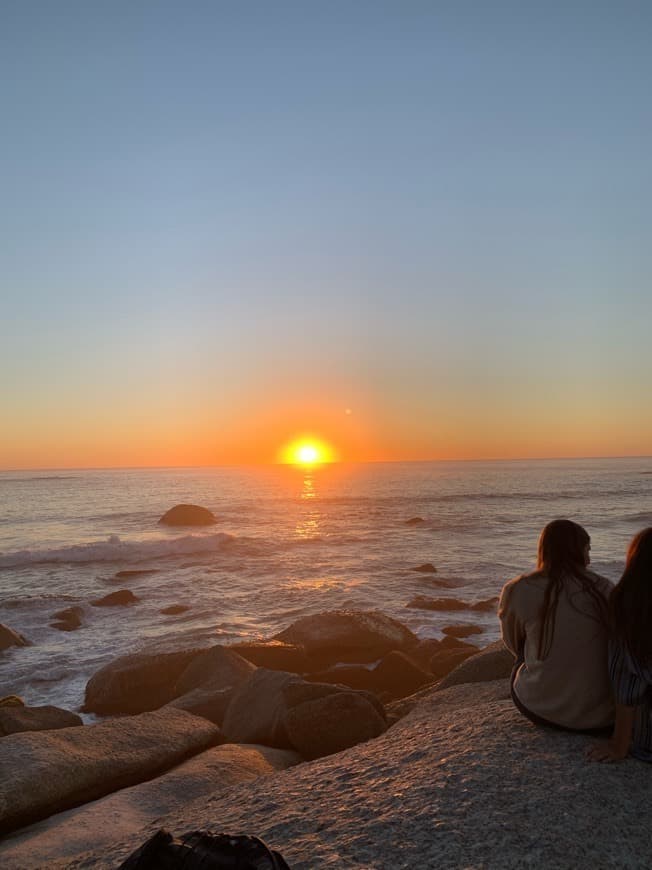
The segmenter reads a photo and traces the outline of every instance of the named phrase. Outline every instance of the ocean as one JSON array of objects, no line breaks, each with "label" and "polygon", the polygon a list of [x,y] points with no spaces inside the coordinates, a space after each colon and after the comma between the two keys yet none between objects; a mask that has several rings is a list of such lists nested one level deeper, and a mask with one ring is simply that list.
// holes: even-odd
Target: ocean
[{"label": "ocean", "polygon": [[[495,612],[425,610],[406,606],[415,596],[454,597],[468,602],[495,597],[509,577],[534,569],[538,532],[552,518],[567,517],[583,524],[591,534],[593,569],[615,581],[622,570],[627,544],[635,532],[652,523],[652,458],[629,459],[336,464],[307,469],[293,466],[0,472],[0,621],[25,635],[34,645],[0,652],[0,695],[19,694],[29,705],[52,704],[78,710],[88,678],[102,665],[121,654],[154,645],[170,649],[270,636],[303,615],[339,608],[379,609],[401,621],[422,637],[440,637],[445,625],[474,623],[484,630],[470,639],[481,647],[500,636]],[[219,519],[215,527],[170,529],[157,524],[162,514],[176,503],[195,503],[211,509]],[[68,633],[49,626],[54,612],[75,605],[83,607],[83,627]],[[126,607],[95,608],[90,602],[120,588],[129,588],[141,601]],[[190,607],[184,614],[164,615],[160,610],[176,603]],[[437,574],[422,574],[411,569],[428,562],[436,566]],[[150,571],[126,577],[115,577],[120,571]]]}]

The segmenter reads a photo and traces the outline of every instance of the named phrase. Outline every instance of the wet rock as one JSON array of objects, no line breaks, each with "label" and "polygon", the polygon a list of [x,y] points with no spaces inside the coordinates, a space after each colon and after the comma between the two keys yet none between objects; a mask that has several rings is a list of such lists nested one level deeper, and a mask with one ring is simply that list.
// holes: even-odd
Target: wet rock
[{"label": "wet rock", "polygon": [[424,523],[425,521],[423,518],[416,516],[405,520],[405,524],[411,526],[416,526]]},{"label": "wet rock", "polygon": [[408,649],[418,644],[418,638],[403,624],[378,611],[359,611],[340,610],[326,612],[302,618],[283,631],[276,635],[274,639],[303,646],[310,657],[329,663],[338,661],[361,663],[375,661],[393,649]]},{"label": "wet rock", "polygon": [[469,649],[473,655],[479,650],[477,646],[460,638],[458,638],[447,634],[440,642],[440,650],[453,649]]},{"label": "wet rock", "polygon": [[408,608],[441,611],[491,611],[496,609],[498,601],[497,597],[491,599],[472,602],[468,602],[453,598],[433,598],[421,595],[417,595],[405,606]]},{"label": "wet rock", "polygon": [[443,628],[442,631],[445,635],[460,638],[468,637],[473,635],[482,633],[483,629],[479,626],[475,625],[451,625]]},{"label": "wet rock", "polygon": [[468,658],[452,670],[441,682],[437,687],[437,691],[453,686],[465,683],[486,682],[510,677],[514,662],[514,657],[501,640],[487,646],[482,650]]},{"label": "wet rock", "polygon": [[161,615],[178,615],[188,611],[190,607],[186,605],[171,605],[160,610]]},{"label": "wet rock", "polygon": [[23,699],[16,695],[9,695],[0,698],[0,707],[24,707],[25,703]]},{"label": "wet rock", "polygon": [[190,504],[178,504],[166,512],[159,520],[159,524],[174,526],[202,526],[217,524],[217,519],[211,511],[203,507]]},{"label": "wet rock", "polygon": [[141,600],[130,590],[126,589],[122,589],[114,592],[94,601],[90,602],[92,606],[97,607],[126,606],[137,603]]},{"label": "wet rock", "polygon": [[114,576],[117,579],[125,579],[149,575],[156,573],[158,573],[158,569],[129,569],[123,570],[117,572]]},{"label": "wet rock", "polygon": [[73,606],[59,611],[52,615],[54,622],[50,623],[51,627],[67,632],[75,630],[82,625],[83,608],[80,606]]},{"label": "wet rock", "polygon": [[124,655],[102,667],[88,682],[85,693],[85,701],[82,711],[102,715],[133,714],[156,709],[173,699],[175,683],[194,658],[201,653],[203,649],[191,649],[172,652],[146,651]]},{"label": "wet rock", "polygon": [[437,569],[432,563],[425,563],[415,567],[409,569],[415,572],[429,574],[436,573]]},{"label": "wet rock", "polygon": [[14,733],[26,731],[32,731],[53,730],[84,725],[81,718],[73,713],[53,706],[27,707],[23,705],[7,706],[0,704],[0,736],[5,736]]},{"label": "wet rock", "polygon": [[305,673],[311,669],[311,663],[303,646],[276,640],[232,644],[229,648],[257,666],[263,667],[272,670],[277,670],[298,673]]},{"label": "wet rock", "polygon": [[13,646],[21,647],[30,646],[31,642],[26,639],[23,635],[10,628],[4,624],[0,623],[0,651],[5,650]]}]

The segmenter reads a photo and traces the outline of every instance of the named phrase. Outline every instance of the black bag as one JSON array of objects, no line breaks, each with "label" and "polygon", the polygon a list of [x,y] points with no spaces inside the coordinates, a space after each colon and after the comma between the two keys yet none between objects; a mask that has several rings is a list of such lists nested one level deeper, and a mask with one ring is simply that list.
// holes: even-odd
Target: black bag
[{"label": "black bag", "polygon": [[260,838],[245,835],[233,836],[202,831],[191,831],[175,839],[166,829],[161,829],[123,863],[118,870],[228,870],[291,870],[279,852],[271,850]]}]

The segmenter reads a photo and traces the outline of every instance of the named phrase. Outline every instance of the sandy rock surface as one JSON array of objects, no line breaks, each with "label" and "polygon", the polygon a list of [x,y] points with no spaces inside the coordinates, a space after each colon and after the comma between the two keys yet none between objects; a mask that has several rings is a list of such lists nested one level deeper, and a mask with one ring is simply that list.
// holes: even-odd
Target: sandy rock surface
[{"label": "sandy rock surface", "polygon": [[188,803],[225,794],[237,784],[250,781],[300,763],[301,759],[296,753],[254,745],[246,746],[227,744],[205,751],[156,779],[130,787],[88,804],[56,815],[20,831],[0,842],[0,866],[5,870],[21,870],[48,867],[51,861],[70,859],[87,850],[90,841],[98,851],[115,843],[116,838],[126,839],[162,815],[183,811]]},{"label": "sandy rock surface", "polygon": [[591,738],[535,728],[515,711],[509,697],[507,680],[464,685],[427,695],[409,715],[378,738],[341,753],[233,788],[226,796],[190,801],[176,813],[158,818],[137,833],[122,836],[118,831],[114,843],[95,850],[91,842],[87,851],[73,859],[51,861],[48,868],[114,868],[161,825],[178,834],[198,826],[226,832],[254,833],[282,852],[292,869],[345,868],[388,870],[423,868],[486,868],[500,870],[522,868],[647,868],[652,866],[652,844],[645,814],[652,801],[652,767],[631,759],[616,765],[599,765],[584,760]]},{"label": "sandy rock surface", "polygon": [[222,741],[219,728],[206,720],[180,710],[167,708],[137,716],[112,720],[96,725],[66,728],[54,731],[27,732],[12,734],[0,739],[0,833],[10,832],[52,814],[155,776],[208,747]]}]

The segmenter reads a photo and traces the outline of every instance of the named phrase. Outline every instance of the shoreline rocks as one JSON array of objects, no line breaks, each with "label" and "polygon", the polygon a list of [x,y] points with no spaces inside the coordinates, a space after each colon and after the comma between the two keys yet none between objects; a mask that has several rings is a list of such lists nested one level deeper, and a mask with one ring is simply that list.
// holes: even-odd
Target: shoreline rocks
[{"label": "shoreline rocks", "polygon": [[21,647],[32,646],[31,642],[21,634],[2,623],[0,623],[0,652],[14,646]]}]

